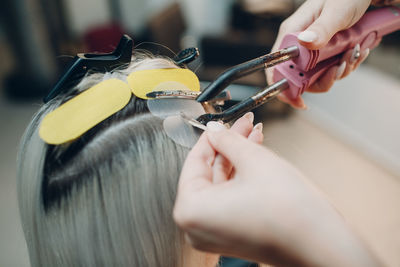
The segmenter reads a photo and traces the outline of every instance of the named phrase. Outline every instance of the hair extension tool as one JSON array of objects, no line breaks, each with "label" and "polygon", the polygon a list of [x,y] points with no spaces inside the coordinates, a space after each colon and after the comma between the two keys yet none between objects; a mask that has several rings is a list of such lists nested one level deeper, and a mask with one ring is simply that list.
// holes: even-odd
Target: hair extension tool
[{"label": "hair extension tool", "polygon": [[221,120],[225,122],[235,119],[247,112],[265,103],[272,98],[282,92],[290,99],[294,99],[300,95],[331,67],[339,64],[344,52],[360,44],[362,50],[375,48],[380,42],[382,37],[400,29],[400,8],[396,7],[387,7],[368,12],[354,25],[350,28],[340,32],[335,35],[326,46],[318,50],[309,50],[298,43],[297,38],[298,33],[289,34],[284,37],[279,51],[254,59],[233,67],[224,72],[206,88],[202,92],[196,99],[199,103],[209,101],[215,97],[231,83],[237,79],[254,72],[260,70],[276,65],[274,72],[274,77],[275,83],[264,89],[253,96],[246,99],[221,113],[211,114],[204,114],[196,119],[204,125],[211,120]]}]

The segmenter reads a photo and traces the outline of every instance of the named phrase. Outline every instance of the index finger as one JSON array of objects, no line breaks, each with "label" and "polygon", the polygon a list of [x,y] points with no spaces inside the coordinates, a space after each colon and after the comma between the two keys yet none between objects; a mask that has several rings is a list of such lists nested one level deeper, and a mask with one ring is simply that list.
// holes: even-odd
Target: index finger
[{"label": "index finger", "polygon": [[203,133],[196,144],[189,153],[186,159],[182,168],[179,183],[180,185],[185,184],[185,186],[191,186],[202,187],[207,185],[212,184],[212,165],[214,161],[216,152],[210,144],[208,140],[207,135]]},{"label": "index finger", "polygon": [[[320,1],[316,2],[317,1],[305,1],[296,11],[281,24],[279,31],[274,44],[271,50],[273,52],[277,51],[281,45],[283,39],[286,34],[288,34],[305,30],[309,25],[313,22],[316,15],[322,7]],[[268,84],[270,85],[274,83],[273,76],[273,68],[266,68],[266,73]]]},{"label": "index finger", "polygon": [[278,49],[284,36],[287,34],[305,30],[308,26],[312,24],[315,19],[322,9],[322,1],[305,1],[292,15],[285,20],[281,26],[275,43],[273,48],[276,50]]}]

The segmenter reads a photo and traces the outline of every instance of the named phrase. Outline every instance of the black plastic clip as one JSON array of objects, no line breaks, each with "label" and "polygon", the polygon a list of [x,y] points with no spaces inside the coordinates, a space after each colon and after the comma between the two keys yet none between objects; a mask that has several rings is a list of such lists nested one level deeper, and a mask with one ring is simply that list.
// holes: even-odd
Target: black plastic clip
[{"label": "black plastic clip", "polygon": [[187,64],[197,59],[200,54],[199,49],[195,47],[189,47],[191,48],[187,48],[179,52],[173,59],[175,63],[176,64],[180,66]]},{"label": "black plastic clip", "polygon": [[89,70],[94,70],[100,72],[107,72],[124,65],[128,65],[131,61],[133,49],[133,40],[127,35],[123,35],[117,47],[113,52],[105,54],[85,53],[77,54],[73,61],[66,72],[62,76],[51,91],[44,99],[44,103],[46,103],[55,97],[66,88],[73,86],[70,84],[79,82]]}]

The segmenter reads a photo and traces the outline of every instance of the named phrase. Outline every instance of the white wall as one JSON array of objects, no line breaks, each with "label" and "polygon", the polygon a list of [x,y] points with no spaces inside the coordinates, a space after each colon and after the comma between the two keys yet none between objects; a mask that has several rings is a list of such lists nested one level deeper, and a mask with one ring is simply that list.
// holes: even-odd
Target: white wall
[{"label": "white wall", "polygon": [[305,116],[316,122],[322,127],[328,130],[334,135],[340,137],[343,141],[356,148],[370,158],[371,158],[400,177],[400,80],[369,66],[362,66],[344,80],[336,82],[332,89],[327,94],[304,94],[305,101],[310,107],[309,111],[302,112]]}]

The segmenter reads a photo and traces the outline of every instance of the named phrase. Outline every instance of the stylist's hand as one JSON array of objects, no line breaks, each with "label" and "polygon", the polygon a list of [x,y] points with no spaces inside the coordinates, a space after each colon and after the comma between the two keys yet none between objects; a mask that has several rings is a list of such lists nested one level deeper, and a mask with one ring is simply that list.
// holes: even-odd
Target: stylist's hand
[{"label": "stylist's hand", "polygon": [[250,259],[256,261],[284,266],[373,266],[367,252],[333,208],[312,186],[307,183],[296,169],[270,151],[257,144],[263,139],[260,127],[252,128],[244,116],[229,131],[222,125],[214,122],[208,124],[208,129],[201,137],[188,156],[182,169],[174,211],[174,218],[177,223],[186,233],[187,240],[197,249]]},{"label": "stylist's hand", "polygon": [[[342,30],[349,28],[357,22],[365,12],[370,4],[371,0],[307,0],[298,10],[282,23],[278,36],[274,45],[272,51],[278,50],[284,36],[289,33],[300,32],[298,39],[301,44],[309,49],[319,49],[325,46],[336,33]],[[335,80],[346,77],[349,73],[355,69],[365,60],[369,53],[369,48],[361,52],[358,44],[355,48],[345,53],[339,65],[331,68],[315,83],[305,91],[317,93],[328,91],[333,84]],[[296,99],[290,100],[281,93],[278,97],[280,100],[289,104],[296,108],[307,108],[301,96]],[[273,73],[272,69],[267,69],[267,77],[269,84],[273,83]]]}]

